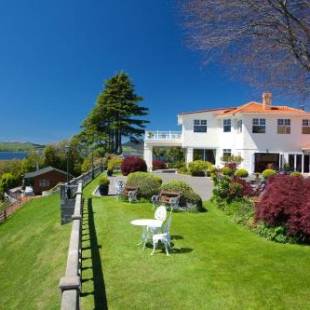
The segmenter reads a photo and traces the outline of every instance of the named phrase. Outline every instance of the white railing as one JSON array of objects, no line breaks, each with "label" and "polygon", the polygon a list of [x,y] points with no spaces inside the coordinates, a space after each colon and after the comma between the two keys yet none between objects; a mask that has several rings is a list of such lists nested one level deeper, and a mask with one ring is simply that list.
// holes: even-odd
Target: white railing
[{"label": "white railing", "polygon": [[181,139],[181,137],[182,133],[178,131],[146,131],[145,134],[145,140],[177,140]]}]

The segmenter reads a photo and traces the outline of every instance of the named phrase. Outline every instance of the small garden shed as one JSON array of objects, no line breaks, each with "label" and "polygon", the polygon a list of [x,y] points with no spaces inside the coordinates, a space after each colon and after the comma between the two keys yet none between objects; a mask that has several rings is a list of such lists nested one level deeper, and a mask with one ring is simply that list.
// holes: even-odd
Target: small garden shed
[{"label": "small garden shed", "polygon": [[[33,172],[26,173],[24,177],[24,185],[29,185],[33,187],[33,192],[34,190],[35,195],[40,195],[44,191],[48,190],[52,188],[61,182],[66,182],[67,178],[67,174],[65,171],[49,166],[44,168],[43,168]],[[68,176],[71,178],[71,175]]]}]

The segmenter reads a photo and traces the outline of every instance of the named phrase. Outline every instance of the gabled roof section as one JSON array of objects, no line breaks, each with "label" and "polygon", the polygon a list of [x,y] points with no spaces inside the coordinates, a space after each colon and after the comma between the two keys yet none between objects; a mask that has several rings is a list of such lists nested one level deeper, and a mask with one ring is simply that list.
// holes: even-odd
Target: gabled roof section
[{"label": "gabled roof section", "polygon": [[250,113],[248,114],[257,113],[279,114],[292,115],[307,115],[310,113],[300,109],[298,109],[287,106],[275,106],[271,105],[267,107],[262,104],[263,103],[253,102],[249,102],[234,109],[220,113],[218,113],[219,116],[230,115],[234,115],[238,113]]},{"label": "gabled roof section", "polygon": [[43,168],[33,172],[30,172],[26,173],[24,177],[25,179],[32,178],[39,176],[52,171],[56,171],[62,174],[66,175],[67,173],[65,171],[49,166],[44,168]]},{"label": "gabled roof section", "polygon": [[225,113],[223,112],[228,111],[235,109],[237,108],[235,107],[228,107],[226,108],[220,108],[206,109],[194,111],[188,112],[183,112],[179,113],[179,116],[184,115],[195,114],[199,113],[214,112],[221,112]]}]

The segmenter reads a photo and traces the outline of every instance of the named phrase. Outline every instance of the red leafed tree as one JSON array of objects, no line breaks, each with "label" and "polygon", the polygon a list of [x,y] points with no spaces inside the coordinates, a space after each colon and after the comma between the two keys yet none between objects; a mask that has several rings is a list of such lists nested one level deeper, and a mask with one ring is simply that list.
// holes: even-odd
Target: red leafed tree
[{"label": "red leafed tree", "polygon": [[260,202],[256,205],[255,209],[256,221],[262,221],[266,224],[273,227],[277,226],[281,226],[286,228],[289,235],[296,236],[300,239],[305,240],[310,240],[310,179],[304,179],[303,177],[299,177],[283,175],[277,175],[270,178],[265,191]]}]

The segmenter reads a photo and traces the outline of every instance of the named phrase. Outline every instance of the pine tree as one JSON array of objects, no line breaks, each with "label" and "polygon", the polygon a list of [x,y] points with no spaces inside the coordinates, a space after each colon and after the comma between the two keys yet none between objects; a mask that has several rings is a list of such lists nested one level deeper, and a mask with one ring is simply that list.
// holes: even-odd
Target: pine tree
[{"label": "pine tree", "polygon": [[98,97],[95,106],[83,123],[83,128],[85,132],[92,132],[95,134],[100,136],[100,140],[99,144],[104,144],[107,151],[108,152],[119,154],[122,153],[122,138],[127,137],[132,140],[138,139],[144,132],[144,127],[149,122],[140,118],[148,114],[148,109],[139,105],[139,102],[143,100],[143,98],[135,94],[134,86],[129,77],[126,73],[120,72],[105,82],[105,87]]}]

